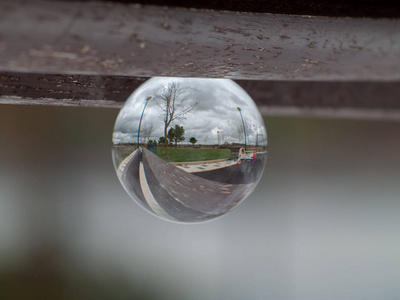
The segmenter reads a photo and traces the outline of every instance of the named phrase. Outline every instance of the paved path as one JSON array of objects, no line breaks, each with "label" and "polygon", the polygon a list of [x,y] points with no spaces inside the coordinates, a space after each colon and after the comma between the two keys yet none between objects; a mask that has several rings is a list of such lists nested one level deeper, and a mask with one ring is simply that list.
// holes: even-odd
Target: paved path
[{"label": "paved path", "polygon": [[125,169],[127,165],[137,153],[138,150],[137,149],[134,151],[127,157],[121,162],[117,170],[117,174],[121,179],[122,173],[123,175]]},{"label": "paved path", "polygon": [[139,171],[139,180],[143,195],[146,201],[150,207],[153,212],[162,217],[175,221],[177,219],[175,219],[171,216],[161,207],[156,199],[155,199],[147,180],[146,174],[144,168],[144,166],[142,162],[140,162]]},{"label": "paved path", "polygon": [[[139,151],[135,151],[122,162],[118,169],[118,173],[126,189],[136,197],[142,206],[151,211],[158,216],[172,220],[187,222],[196,222],[210,219],[225,213],[233,208],[253,190],[256,182],[252,182],[245,184],[231,184],[203,178],[197,175],[198,173],[190,173],[165,161],[144,148]],[[224,167],[220,164],[215,163],[213,169],[209,168],[203,174],[205,174],[215,172],[224,173]],[[227,164],[226,170],[231,169],[238,173],[242,169],[235,164]]]},{"label": "paved path", "polygon": [[237,160],[231,159],[223,161],[209,163],[205,162],[202,164],[197,164],[199,163],[193,164],[181,164],[183,165],[176,164],[176,168],[177,167],[185,171],[190,173],[194,173],[210,171],[228,167],[232,166],[237,164]]}]

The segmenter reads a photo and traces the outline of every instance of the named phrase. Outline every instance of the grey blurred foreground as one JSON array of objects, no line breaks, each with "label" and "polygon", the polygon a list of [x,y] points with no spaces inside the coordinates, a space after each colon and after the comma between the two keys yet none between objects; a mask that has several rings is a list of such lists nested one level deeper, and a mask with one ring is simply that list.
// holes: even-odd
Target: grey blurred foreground
[{"label": "grey blurred foreground", "polygon": [[266,169],[260,184],[250,198],[232,213],[215,221],[199,225],[182,225],[163,221],[147,213],[130,199],[119,183],[111,159],[111,133],[118,110],[11,106],[1,105],[0,113],[0,299],[7,299],[308,299],[398,299],[400,295],[399,279],[400,275],[400,184],[400,123],[390,122],[278,117],[265,118],[269,139],[269,155]]}]

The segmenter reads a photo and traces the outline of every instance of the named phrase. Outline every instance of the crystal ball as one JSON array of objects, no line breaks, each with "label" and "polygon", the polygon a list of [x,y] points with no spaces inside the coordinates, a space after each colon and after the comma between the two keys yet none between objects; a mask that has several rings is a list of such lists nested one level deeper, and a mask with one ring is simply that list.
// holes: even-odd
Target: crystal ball
[{"label": "crystal ball", "polygon": [[145,82],[127,99],[116,120],[112,140],[112,156],[117,175],[124,188],[137,204],[152,214],[166,220],[183,223],[195,223],[207,221],[222,216],[234,209],[254,190],[262,175],[267,157],[267,134],[261,114],[250,96],[234,81],[226,79],[155,77]]}]

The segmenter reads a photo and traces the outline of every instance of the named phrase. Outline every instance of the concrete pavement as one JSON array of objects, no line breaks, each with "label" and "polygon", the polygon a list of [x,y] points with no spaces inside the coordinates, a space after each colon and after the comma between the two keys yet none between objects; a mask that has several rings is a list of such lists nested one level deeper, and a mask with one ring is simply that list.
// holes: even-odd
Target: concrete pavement
[{"label": "concrete pavement", "polygon": [[[244,180],[236,179],[237,183],[228,183],[218,179],[237,178],[246,173],[251,174],[251,169],[247,170],[242,166],[226,162],[226,168],[222,164],[216,163],[202,171],[190,173],[179,167],[171,164],[160,158],[143,147],[140,151],[136,150],[121,163],[117,171],[120,178],[127,191],[135,197],[144,208],[159,216],[170,220],[184,222],[197,222],[214,218],[227,212],[239,204],[254,188],[257,180]],[[260,165],[252,169],[253,173],[260,169]],[[190,171],[197,171],[194,167]]]}]

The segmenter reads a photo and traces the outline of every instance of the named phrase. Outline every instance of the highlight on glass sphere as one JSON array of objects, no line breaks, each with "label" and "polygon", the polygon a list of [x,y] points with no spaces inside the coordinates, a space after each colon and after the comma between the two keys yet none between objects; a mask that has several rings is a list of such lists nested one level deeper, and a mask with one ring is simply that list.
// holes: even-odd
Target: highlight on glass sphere
[{"label": "highlight on glass sphere", "polygon": [[112,154],[117,175],[126,191],[142,208],[159,217],[171,221],[185,223],[196,223],[210,220],[223,215],[235,208],[253,191],[262,175],[267,156],[267,135],[261,114],[250,96],[234,81],[226,79],[155,77],[142,84],[128,99],[117,117],[112,140]]}]

